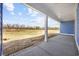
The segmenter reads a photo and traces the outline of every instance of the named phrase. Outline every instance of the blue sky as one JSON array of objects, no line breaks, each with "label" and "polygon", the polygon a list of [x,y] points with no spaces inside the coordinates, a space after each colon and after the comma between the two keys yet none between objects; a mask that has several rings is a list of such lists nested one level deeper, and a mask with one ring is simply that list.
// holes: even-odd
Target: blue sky
[{"label": "blue sky", "polygon": [[[5,3],[7,4],[3,4],[3,24],[18,24],[22,25],[23,24],[26,26],[37,26],[44,27],[44,23],[45,15],[44,14],[32,9],[28,7],[23,4],[17,3],[19,4],[11,4],[7,3],[9,4]],[[48,26],[51,27],[57,26],[58,28],[59,24],[59,23],[55,21],[50,18],[49,18],[48,22]]]}]

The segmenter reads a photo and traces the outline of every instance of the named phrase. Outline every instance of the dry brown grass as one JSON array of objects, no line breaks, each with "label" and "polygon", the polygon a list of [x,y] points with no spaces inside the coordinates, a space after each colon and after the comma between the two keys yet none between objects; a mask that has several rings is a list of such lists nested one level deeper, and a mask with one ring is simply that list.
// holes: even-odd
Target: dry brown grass
[{"label": "dry brown grass", "polygon": [[[7,42],[4,42],[3,47],[3,54],[5,55],[9,55],[23,49],[28,47],[33,46],[36,44],[37,46],[37,43],[44,40],[44,34],[41,34],[42,32],[41,30],[40,33],[38,32],[34,32],[34,33],[38,33],[34,36],[33,37],[33,31],[31,36],[30,34],[30,37],[27,37],[27,34],[25,38],[24,38],[21,36],[18,37],[22,38],[24,39],[19,39],[19,38],[16,40],[11,39],[13,40],[11,40],[7,38],[5,38],[3,39]],[[48,38],[49,36],[49,38],[57,35],[57,33],[56,35],[53,31],[52,33],[53,30],[52,30],[50,31],[49,32]],[[16,38],[17,33],[15,36],[16,37],[11,37],[14,38]],[[12,35],[11,33],[10,37]],[[40,34],[40,35],[36,35],[39,34]],[[10,41],[9,42],[9,40],[10,40]]]},{"label": "dry brown grass", "polygon": [[[25,48],[32,46],[37,43],[43,40],[44,39],[44,35],[41,36],[30,38],[19,40],[10,41],[10,42],[4,44],[3,47],[4,45],[3,52],[4,50],[3,54],[5,55],[9,55],[18,51]],[[51,34],[50,33],[49,38],[57,35],[58,34]]]}]

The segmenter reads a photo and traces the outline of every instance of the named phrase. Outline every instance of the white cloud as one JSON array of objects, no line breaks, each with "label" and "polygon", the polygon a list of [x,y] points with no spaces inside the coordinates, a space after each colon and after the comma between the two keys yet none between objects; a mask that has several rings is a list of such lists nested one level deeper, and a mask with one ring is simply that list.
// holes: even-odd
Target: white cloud
[{"label": "white cloud", "polygon": [[48,26],[51,27],[59,27],[60,25],[60,23],[53,19],[49,17],[48,22]]},{"label": "white cloud", "polygon": [[33,11],[31,8],[28,8],[28,12],[30,15]]},{"label": "white cloud", "polygon": [[15,14],[14,11],[14,7],[13,3],[4,3],[4,5],[9,12],[13,15]]},{"label": "white cloud", "polygon": [[20,12],[17,14],[20,16],[23,14]]},{"label": "white cloud", "polygon": [[4,4],[6,7],[8,11],[14,11],[14,7],[13,3],[4,3]]},{"label": "white cloud", "polygon": [[28,8],[28,15],[33,16],[37,16],[38,12],[30,8]]},{"label": "white cloud", "polygon": [[15,13],[13,12],[10,13],[13,15],[15,15]]},{"label": "white cloud", "polygon": [[44,27],[45,19],[44,17],[36,17],[34,20],[33,18],[30,24],[32,26],[37,26],[35,25],[39,26]]}]

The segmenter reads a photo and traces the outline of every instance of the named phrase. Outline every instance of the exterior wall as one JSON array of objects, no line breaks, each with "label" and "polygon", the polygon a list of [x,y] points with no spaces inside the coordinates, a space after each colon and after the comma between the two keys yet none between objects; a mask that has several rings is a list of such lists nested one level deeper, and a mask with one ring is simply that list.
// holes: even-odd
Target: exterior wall
[{"label": "exterior wall", "polygon": [[61,33],[70,34],[74,34],[74,21],[61,21],[60,26],[60,31]]}]

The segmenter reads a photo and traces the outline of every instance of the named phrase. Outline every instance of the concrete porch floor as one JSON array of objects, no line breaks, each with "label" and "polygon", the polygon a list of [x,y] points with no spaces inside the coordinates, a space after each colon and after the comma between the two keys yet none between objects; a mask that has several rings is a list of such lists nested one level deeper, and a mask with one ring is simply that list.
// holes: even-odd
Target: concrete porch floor
[{"label": "concrete porch floor", "polygon": [[75,38],[73,36],[59,35],[51,38],[49,38],[48,42],[42,42],[38,45],[34,47],[27,48],[19,51],[15,53],[10,55],[11,56],[73,56],[78,55],[78,53],[75,43]]}]

